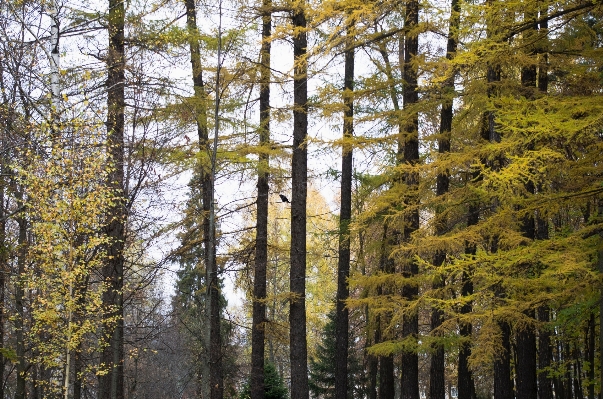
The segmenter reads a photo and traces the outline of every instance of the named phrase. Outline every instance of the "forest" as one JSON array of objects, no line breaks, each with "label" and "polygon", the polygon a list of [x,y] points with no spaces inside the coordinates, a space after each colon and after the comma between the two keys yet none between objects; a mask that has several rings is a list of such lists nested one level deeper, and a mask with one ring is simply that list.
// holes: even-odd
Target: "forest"
[{"label": "forest", "polygon": [[603,1],[597,0],[112,0],[2,0],[0,10],[0,399],[312,399],[603,399]]}]

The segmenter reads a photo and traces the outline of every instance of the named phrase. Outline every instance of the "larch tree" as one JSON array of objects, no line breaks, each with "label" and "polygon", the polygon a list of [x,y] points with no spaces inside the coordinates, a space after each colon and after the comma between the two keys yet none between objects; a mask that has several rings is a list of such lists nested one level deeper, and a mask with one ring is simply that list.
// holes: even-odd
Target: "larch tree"
[{"label": "larch tree", "polygon": [[[456,67],[451,67],[446,71],[448,75],[442,89],[445,100],[441,105],[439,135],[437,143],[438,153],[445,157],[450,150],[450,146],[453,115],[453,102],[455,90],[454,86],[456,74]],[[444,347],[436,343],[431,359],[429,392],[432,399],[443,399],[445,395],[445,354]],[[452,60],[457,52],[458,39],[460,23],[460,5],[458,0],[452,0],[450,4],[450,14],[446,53],[447,60]],[[445,168],[438,172],[436,186],[436,196],[446,195],[449,189],[450,181],[450,170]],[[448,225],[444,209],[436,209],[435,234],[442,235],[446,233]],[[430,325],[431,331],[440,334],[438,330],[442,323],[444,315],[443,310],[434,305],[432,311]],[[461,380],[461,375],[467,375],[458,368],[460,396],[466,395],[471,392],[470,385]],[[437,272],[432,286],[434,290],[440,289],[445,286],[446,277],[442,272]],[[446,252],[442,250],[437,250],[434,256],[433,265],[438,268],[443,265],[446,259]],[[462,388],[460,382],[463,382]]]},{"label": "larch tree", "polygon": [[107,116],[106,120],[107,134],[107,151],[109,155],[110,172],[107,177],[107,186],[116,193],[116,199],[107,213],[106,235],[110,239],[107,250],[107,261],[101,272],[106,286],[103,300],[105,307],[105,319],[112,321],[105,323],[102,339],[103,348],[101,356],[101,365],[104,369],[99,378],[98,399],[120,399],[124,397],[124,323],[123,319],[124,283],[124,253],[126,233],[126,197],[124,175],[124,155],[125,93],[125,4],[123,0],[109,0],[107,22],[109,41],[106,63],[107,67]]},{"label": "larch tree", "polygon": [[352,214],[352,183],[353,161],[353,149],[351,142],[353,135],[354,99],[353,95],[354,85],[354,74],[355,52],[353,46],[354,40],[355,18],[347,16],[346,21],[346,35],[344,55],[344,86],[342,95],[344,108],[343,119],[342,163],[341,184],[339,234],[339,247],[335,320],[336,338],[335,346],[337,355],[335,359],[335,399],[348,399],[348,384],[349,318],[349,311],[345,303],[349,296],[348,280],[350,272],[350,225]]},{"label": "larch tree", "polygon": [[306,210],[308,170],[307,165],[308,147],[308,78],[306,2],[302,0],[293,4],[292,16],[294,69],[293,84],[293,150],[291,167],[292,177],[291,219],[290,282],[290,303],[289,320],[290,336],[291,399],[305,399],[309,398],[306,319]]},{"label": "larch tree", "polygon": [[[195,0],[185,0],[188,40],[191,66],[192,70],[194,95],[192,104],[198,139],[198,159],[195,172],[198,176],[192,181],[201,187],[193,189],[201,199],[202,214],[200,222],[202,229],[196,233],[202,235],[201,241],[203,245],[202,256],[205,273],[205,283],[204,320],[209,321],[209,290],[208,286],[209,276],[209,250],[210,228],[209,217],[211,197],[211,182],[209,155],[210,149],[208,127],[208,97],[204,81],[199,38],[199,30],[197,24],[197,9]],[[211,388],[209,379],[211,364],[209,357],[209,329],[210,323],[206,322],[201,340],[204,344],[198,373],[200,378],[199,382],[201,394],[206,398],[210,397]]]},{"label": "larch tree", "polygon": [[[419,163],[419,120],[416,105],[419,101],[418,84],[418,73],[416,61],[419,48],[419,35],[417,29],[419,22],[419,1],[411,0],[406,3],[404,24],[405,30],[404,42],[403,97],[404,110],[409,113],[400,138],[403,149],[401,161],[410,167],[410,171],[404,173],[403,179],[408,191],[405,201],[406,210],[404,220],[403,239],[410,240],[412,234],[419,229],[419,204],[420,198],[417,197],[419,173],[411,168]],[[402,363],[405,367],[402,371],[402,399],[419,399],[419,375],[418,354],[416,349],[406,349],[402,353]],[[402,330],[402,338],[414,342],[419,340],[418,315],[416,310],[410,308],[403,317]],[[402,273],[405,278],[410,278],[418,274],[418,265],[411,255],[403,262]],[[402,288],[402,296],[409,301],[415,301],[418,294],[418,286],[412,282],[407,282]],[[408,348],[414,348],[410,344]]]},{"label": "larch tree", "polygon": [[271,56],[272,4],[271,0],[263,0],[261,11],[262,21],[262,42],[260,52],[260,101],[259,108],[260,114],[259,129],[259,151],[256,216],[257,221],[255,252],[252,327],[251,381],[250,394],[250,399],[263,399],[265,394],[264,384],[265,354],[265,342],[267,285],[266,280],[268,261],[268,226],[269,182],[270,120],[270,93],[271,71],[270,64]]}]

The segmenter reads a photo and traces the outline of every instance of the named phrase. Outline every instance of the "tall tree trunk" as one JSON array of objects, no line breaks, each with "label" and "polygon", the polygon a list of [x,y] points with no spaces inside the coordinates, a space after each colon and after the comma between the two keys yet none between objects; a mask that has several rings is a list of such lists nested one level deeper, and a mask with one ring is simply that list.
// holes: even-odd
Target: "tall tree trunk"
[{"label": "tall tree trunk", "polygon": [[[24,215],[17,216],[18,229],[18,246],[17,269],[17,277],[15,287],[15,304],[16,312],[15,323],[16,366],[15,364],[16,378],[16,383],[14,399],[26,399],[26,374],[28,370],[28,365],[25,356],[26,349],[25,344],[24,317],[25,319],[25,292],[24,285],[27,248],[27,221]],[[17,202],[19,206],[23,206],[23,192],[16,192]]]},{"label": "tall tree trunk", "polygon": [[[367,365],[368,379],[368,399],[377,399],[377,387],[378,365],[378,357],[368,353]],[[375,344],[377,341],[378,334],[380,334],[380,327],[377,321],[375,324],[374,339]],[[370,334],[368,330],[366,334]],[[367,314],[368,317],[368,311]]]},{"label": "tall tree trunk", "polygon": [[[516,399],[537,399],[538,394],[537,379],[536,336],[533,325],[527,325],[518,329],[516,336],[517,361],[516,368]],[[533,99],[537,88],[537,64],[535,61],[521,68],[521,84],[525,91],[524,94],[527,99]],[[532,241],[536,239],[536,223],[533,210],[523,215],[520,225],[522,235]],[[536,22],[538,15],[537,5],[527,5],[528,9],[524,13],[524,19],[528,21],[534,21],[532,28],[523,33],[525,40],[529,42],[533,41],[538,32],[538,26]],[[527,194],[534,196],[536,192],[534,182],[528,181],[525,185]],[[534,58],[536,54],[535,46],[528,45],[530,58]],[[535,316],[534,310],[529,310],[523,313],[532,320]],[[531,142],[525,150],[531,150],[535,146]]]},{"label": "tall tree trunk", "polygon": [[107,310],[105,317],[114,321],[104,324],[104,339],[108,341],[101,354],[101,362],[109,369],[107,373],[99,377],[98,399],[122,399],[124,395],[124,323],[123,319],[124,253],[126,214],[125,210],[127,193],[124,192],[124,122],[125,100],[125,50],[124,41],[125,7],[123,0],[109,0],[108,24],[109,46],[107,57],[108,72],[106,85],[108,94],[107,99],[107,147],[112,168],[108,176],[107,184],[118,199],[109,209],[106,233],[110,241],[107,250],[107,261],[102,270],[103,278],[107,286],[103,296],[103,303]]},{"label": "tall tree trunk", "polygon": [[[6,277],[9,273],[8,256],[8,246],[6,241],[5,194],[6,185],[4,176],[6,171],[4,157],[0,157],[0,348],[4,348],[5,322],[5,313],[6,303],[5,289]],[[4,388],[5,360],[4,355],[0,351],[0,398],[4,399]],[[2,138],[0,142],[2,154],[5,152],[5,147],[4,132],[2,132]]]},{"label": "tall tree trunk", "polygon": [[224,385],[222,362],[221,310],[220,299],[220,285],[219,274],[216,256],[217,252],[215,197],[214,193],[216,172],[218,139],[220,126],[221,76],[222,64],[222,0],[218,1],[219,10],[217,61],[216,75],[214,91],[215,95],[214,114],[214,134],[210,154],[209,195],[209,234],[206,243],[208,245],[205,249],[208,255],[207,270],[207,281],[209,313],[209,365],[210,399],[223,399]]},{"label": "tall tree trunk", "polygon": [[199,385],[199,394],[204,399],[210,399],[210,368],[209,349],[210,345],[209,300],[209,286],[210,282],[208,266],[209,262],[209,253],[207,249],[210,247],[209,219],[211,196],[211,174],[208,167],[210,154],[209,135],[207,125],[207,92],[204,84],[199,41],[199,33],[196,18],[197,13],[195,0],[185,0],[186,18],[194,93],[194,111],[197,128],[198,142],[201,160],[197,166],[201,188],[201,199],[203,212],[202,219],[202,231],[203,258],[206,270],[205,282],[206,294],[206,300],[204,312],[205,318],[205,332],[202,338],[203,345],[202,358],[198,367]]},{"label": "tall tree trunk", "polygon": [[[403,104],[404,110],[413,107],[418,101],[418,73],[416,67],[412,64],[418,53],[418,34],[412,30],[418,25],[419,17],[419,0],[411,0],[406,3],[405,16],[404,61],[403,80],[405,84],[403,95]],[[404,367],[401,380],[402,399],[419,399],[419,383],[418,354],[415,350],[402,352],[402,363]],[[412,115],[404,127],[402,140],[404,148],[402,162],[413,165],[419,162],[418,113],[414,110]],[[412,194],[406,199],[406,203],[412,209],[405,219],[403,239],[409,240],[412,233],[419,229],[419,223],[418,198],[416,194]],[[402,338],[418,339],[418,313],[405,314],[402,325]],[[418,273],[418,265],[414,259],[408,259],[403,266],[403,277],[412,277]],[[415,300],[418,293],[418,287],[414,284],[405,284],[402,289],[402,296],[409,301]],[[405,182],[411,193],[418,189],[418,172],[405,173]]]},{"label": "tall tree trunk", "polygon": [[349,224],[351,219],[352,205],[352,175],[353,147],[350,142],[353,135],[353,122],[354,108],[353,101],[354,79],[354,72],[353,25],[350,21],[347,30],[345,57],[343,101],[344,105],[343,131],[342,160],[341,194],[340,209],[338,270],[336,303],[336,351],[337,355],[335,361],[335,399],[348,399],[348,359],[349,337],[349,313],[345,303],[349,296],[348,278],[350,271],[350,235]]},{"label": "tall tree trunk", "polygon": [[544,371],[551,365],[551,340],[550,333],[546,325],[549,321],[549,312],[548,307],[544,306],[538,307],[538,318],[541,323],[545,325],[539,332],[538,343],[538,367],[539,371],[538,378],[538,399],[547,399],[553,397],[551,382],[551,379],[548,375],[548,371]]},{"label": "tall tree trunk", "polygon": [[588,344],[587,347],[587,360],[589,365],[588,374],[588,399],[595,399],[595,393],[594,389],[595,379],[595,315],[591,313],[588,324],[587,333],[586,331]]},{"label": "tall tree trunk", "polygon": [[393,355],[388,355],[384,356],[379,356],[379,399],[394,399],[395,397],[394,365],[394,360]]},{"label": "tall tree trunk", "polygon": [[[545,370],[551,366],[552,360],[551,333],[548,327],[550,319],[548,305],[543,305],[538,308],[537,313],[538,319],[544,326],[538,333],[538,395],[538,399],[547,399],[553,397],[552,380],[549,376],[549,373]],[[538,74],[537,85],[540,93],[545,94],[548,92],[548,21],[545,18],[539,25],[539,30],[544,36],[541,42],[541,47],[537,49],[540,59],[538,67]],[[536,219],[536,238],[540,240],[549,239],[548,228],[549,230],[548,221],[537,214]],[[539,10],[541,19],[547,15],[548,11],[545,6]]]},{"label": "tall tree trunk", "polygon": [[[461,339],[459,351],[457,384],[458,392],[458,399],[476,399],[475,386],[472,373],[469,367],[469,358],[471,355],[472,324],[466,321],[461,320],[459,324],[459,332]],[[467,297],[473,294],[473,282],[471,273],[464,270],[462,274],[461,297]],[[479,220],[479,203],[473,203],[468,207],[467,226],[473,226],[478,224]],[[465,254],[475,258],[477,248],[476,244],[465,242]],[[461,306],[460,312],[462,316],[472,313],[472,303],[468,301]],[[479,178],[479,172],[473,172],[473,179]]]},{"label": "tall tree trunk", "polygon": [[305,399],[309,397],[307,354],[306,316],[305,295],[306,263],[306,212],[307,190],[307,145],[306,141],[308,125],[307,78],[308,69],[307,65],[307,41],[305,7],[303,1],[294,11],[292,16],[294,32],[293,37],[294,59],[294,102],[293,115],[294,119],[293,136],[292,175],[291,225],[290,276],[290,288],[291,292],[289,321],[290,325],[291,399]]},{"label": "tall tree trunk", "polygon": [[270,0],[264,0],[262,12],[262,38],[260,76],[260,122],[259,126],[260,150],[258,169],[257,220],[254,279],[254,295],[252,320],[251,389],[251,399],[264,399],[264,393],[265,328],[266,316],[266,306],[267,284],[266,279],[268,256],[268,228],[269,166],[270,126],[270,59],[271,45],[270,41],[272,22],[270,9],[272,5]]},{"label": "tall tree trunk", "polygon": [[[394,399],[395,391],[394,368],[393,355],[381,355],[378,357],[379,379],[378,399]],[[391,235],[388,224],[385,220],[383,228],[383,234],[381,244],[381,250],[379,264],[380,272],[386,275],[394,273],[394,261],[388,256],[391,250],[390,243]],[[376,320],[375,343],[377,344],[385,341],[388,337],[383,333],[387,331],[387,327],[391,320],[391,312],[382,312],[377,315]],[[390,288],[379,285],[376,293],[378,297],[391,293]]]},{"label": "tall tree trunk", "polygon": [[[603,381],[603,288],[600,292],[599,307],[599,353],[600,381]],[[599,274],[603,275],[603,245],[600,245],[598,253],[598,270]],[[599,198],[598,203],[598,217],[603,217],[603,198]],[[603,241],[603,231],[599,234],[602,241]],[[603,397],[603,390],[601,388],[600,397]]]},{"label": "tall tree trunk", "polygon": [[[443,89],[446,100],[442,105],[438,143],[438,153],[443,154],[450,152],[450,138],[452,126],[454,82],[456,74],[453,70],[445,83]],[[430,382],[429,391],[431,399],[445,399],[445,354],[443,345],[437,345],[431,357],[430,372]],[[457,51],[458,31],[460,20],[460,6],[458,0],[451,0],[451,9],[446,58],[449,60],[453,59]],[[449,172],[446,168],[438,173],[436,187],[436,196],[443,196],[448,192],[450,180]],[[437,236],[445,234],[447,227],[447,222],[441,210],[437,210],[435,231]],[[442,323],[444,315],[441,309],[433,308],[431,318],[431,332],[437,330]],[[447,257],[445,251],[438,250],[433,259],[434,266],[438,267],[442,265]],[[443,288],[445,284],[445,277],[438,274],[431,285],[436,290]]]},{"label": "tall tree trunk", "polygon": [[511,350],[510,343],[510,328],[507,322],[498,322],[501,331],[502,347],[500,352],[496,358],[494,364],[494,399],[514,399],[513,387],[513,383],[511,378],[510,367]]},{"label": "tall tree trunk", "polygon": [[[536,337],[532,326],[527,326],[516,332],[517,361],[516,368],[516,399],[537,399],[538,392],[537,389],[537,377],[536,372],[537,368],[536,357]],[[526,316],[533,318],[535,313],[531,310]]]}]

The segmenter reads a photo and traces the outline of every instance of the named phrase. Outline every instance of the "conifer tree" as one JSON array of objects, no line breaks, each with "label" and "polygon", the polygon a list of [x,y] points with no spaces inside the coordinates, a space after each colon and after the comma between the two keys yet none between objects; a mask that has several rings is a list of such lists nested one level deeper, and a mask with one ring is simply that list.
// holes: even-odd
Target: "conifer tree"
[{"label": "conifer tree", "polygon": [[268,259],[268,231],[269,163],[270,129],[270,62],[272,18],[271,13],[272,4],[270,0],[264,0],[262,4],[262,35],[260,77],[260,119],[259,123],[260,151],[258,167],[257,200],[257,210],[256,215],[257,221],[255,255],[254,287],[253,298],[252,335],[251,399],[263,399],[265,391],[264,387],[265,351],[266,298],[267,294],[266,285],[266,278]]},{"label": "conifer tree", "polygon": [[349,225],[351,220],[352,202],[352,177],[353,147],[344,140],[351,140],[353,133],[353,124],[354,106],[353,101],[354,79],[354,56],[355,51],[352,47],[354,24],[353,19],[351,19],[346,30],[346,49],[344,53],[345,60],[344,69],[344,88],[342,93],[344,102],[343,128],[342,163],[340,213],[339,242],[338,273],[337,272],[338,285],[336,299],[336,346],[337,350],[335,374],[335,399],[348,399],[348,352],[349,330],[349,311],[344,302],[349,296],[348,278],[350,273],[350,232]]},{"label": "conifer tree", "polygon": [[[443,90],[446,100],[442,105],[440,117],[440,125],[438,143],[438,154],[447,154],[450,150],[450,135],[452,128],[454,83],[456,75],[456,70],[448,71],[449,75],[443,86]],[[431,358],[429,394],[432,399],[443,399],[445,395],[445,355],[443,346],[437,345]],[[453,59],[457,51],[459,24],[460,26],[460,5],[458,0],[452,0],[446,54],[448,60]],[[438,173],[436,187],[436,196],[443,196],[448,192],[450,183],[449,170],[443,170]],[[444,315],[442,310],[436,307],[432,309],[431,322],[431,331],[436,331],[441,326]],[[437,210],[435,235],[444,235],[447,228],[446,218],[442,215],[443,210]],[[446,260],[446,252],[439,249],[434,256],[433,265],[439,268]],[[445,283],[445,276],[438,272],[433,283],[433,289],[441,289]],[[462,375],[460,369],[458,375]],[[467,387],[462,387],[468,391]]]},{"label": "conifer tree", "polygon": [[290,280],[290,311],[289,315],[290,331],[291,395],[291,399],[305,399],[309,398],[307,354],[305,290],[306,268],[306,209],[307,187],[307,148],[308,120],[308,78],[306,5],[305,1],[300,1],[294,4],[292,19],[293,25],[293,50],[294,60],[293,95],[294,99],[293,110],[293,138],[292,173],[291,223]]},{"label": "conifer tree", "polygon": [[[404,61],[403,77],[404,87],[403,97],[404,108],[409,114],[407,121],[404,126],[401,139],[403,147],[402,159],[400,161],[414,167],[419,161],[418,111],[412,109],[418,101],[418,73],[414,58],[418,57],[419,39],[416,29],[419,22],[419,1],[411,0],[406,3],[405,16]],[[412,234],[419,229],[419,210],[417,193],[419,174],[415,170],[405,173],[404,180],[409,192],[408,196],[405,200],[405,204],[408,208],[404,220],[404,239],[409,240]],[[418,355],[416,349],[407,349],[402,352],[402,363],[404,367],[402,374],[402,399],[419,399],[419,376]],[[418,315],[416,311],[409,311],[403,316],[402,337],[414,341],[418,341]],[[409,278],[418,274],[418,266],[415,260],[409,256],[402,267],[404,277]],[[418,294],[418,287],[413,283],[406,283],[402,289],[402,296],[409,301],[415,301]]]},{"label": "conifer tree", "polygon": [[107,58],[107,123],[107,150],[112,168],[108,176],[107,186],[116,193],[118,198],[108,212],[106,233],[110,241],[107,251],[108,262],[101,272],[107,285],[103,301],[106,307],[106,319],[114,319],[114,323],[105,324],[103,333],[106,346],[101,353],[101,363],[109,369],[99,377],[98,399],[120,399],[124,397],[124,327],[123,314],[124,260],[126,214],[126,195],[124,183],[124,145],[125,81],[125,4],[123,0],[109,0],[108,17],[109,44]]}]

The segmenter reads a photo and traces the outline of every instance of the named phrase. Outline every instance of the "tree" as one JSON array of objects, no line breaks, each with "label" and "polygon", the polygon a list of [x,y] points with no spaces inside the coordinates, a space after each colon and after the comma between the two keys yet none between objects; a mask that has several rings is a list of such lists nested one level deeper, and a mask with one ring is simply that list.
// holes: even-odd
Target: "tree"
[{"label": "tree", "polygon": [[[345,302],[349,296],[348,280],[350,272],[350,225],[352,213],[352,189],[353,147],[347,143],[343,143],[342,149],[341,197],[340,206],[339,249],[337,281],[336,310],[336,346],[337,350],[335,376],[335,390],[337,399],[347,399],[349,382],[348,371],[349,312]],[[352,47],[354,37],[353,32],[355,23],[354,19],[350,18],[346,32],[346,49],[344,53],[345,60],[344,69],[344,87],[342,95],[344,104],[343,127],[343,141],[351,140],[353,135],[353,127],[354,105],[353,101],[354,79],[354,61],[355,51]]]},{"label": "tree", "polygon": [[307,350],[306,317],[306,228],[307,168],[308,101],[308,77],[306,5],[303,0],[294,5],[292,18],[293,26],[293,44],[294,64],[293,91],[294,95],[293,114],[293,150],[291,167],[292,177],[291,219],[290,282],[290,304],[289,319],[290,337],[291,399],[308,399],[309,393],[307,371]]},{"label": "tree", "polygon": [[[262,396],[268,399],[288,399],[288,391],[282,378],[278,373],[275,366],[271,362],[267,361],[264,366],[263,385],[264,389]],[[253,388],[251,386],[251,380],[248,380],[244,386],[239,396],[240,399],[247,399],[251,398],[251,392]]]},{"label": "tree", "polygon": [[[312,397],[317,398],[331,399],[336,397],[337,393],[336,377],[338,369],[338,363],[337,358],[342,355],[340,351],[337,347],[338,336],[337,329],[337,317],[335,312],[331,311],[328,315],[328,321],[325,325],[322,332],[322,339],[317,345],[314,356],[310,359],[309,376],[309,386]],[[348,398],[363,397],[365,393],[365,388],[366,376],[361,363],[358,358],[358,352],[353,340],[348,340],[347,359],[349,378],[352,383],[348,385],[348,390],[345,397]]]},{"label": "tree", "polygon": [[271,8],[272,4],[270,0],[264,0],[262,4],[262,35],[260,81],[260,120],[259,124],[260,136],[260,150],[258,167],[257,200],[257,214],[256,243],[253,302],[252,330],[252,346],[251,399],[264,399],[265,328],[266,318],[266,277],[268,262],[268,244],[269,160],[270,132],[270,86],[271,76],[270,67],[271,35],[272,25]]},{"label": "tree", "polygon": [[107,213],[107,221],[106,234],[110,241],[107,250],[107,261],[102,270],[103,279],[107,285],[103,300],[105,308],[105,319],[113,321],[105,324],[101,341],[104,346],[101,357],[101,364],[106,368],[99,378],[98,399],[120,399],[124,397],[124,325],[123,320],[124,254],[126,231],[126,195],[124,175],[125,71],[125,5],[123,0],[110,0],[108,6],[108,24],[109,42],[107,58],[107,80],[106,84],[107,94],[107,150],[111,167],[110,172],[107,177],[107,186],[116,193],[116,199]]}]

